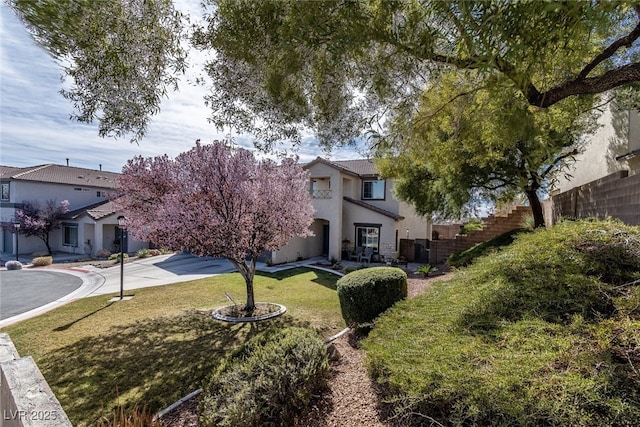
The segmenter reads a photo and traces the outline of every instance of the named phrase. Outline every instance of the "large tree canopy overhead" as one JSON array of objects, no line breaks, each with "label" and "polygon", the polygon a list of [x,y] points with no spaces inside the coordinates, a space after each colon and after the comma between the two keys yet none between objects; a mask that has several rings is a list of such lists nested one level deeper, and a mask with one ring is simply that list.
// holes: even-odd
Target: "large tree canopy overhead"
[{"label": "large tree canopy overhead", "polygon": [[[597,95],[640,82],[640,0],[604,1],[336,0],[205,0],[206,13],[202,24],[195,27],[191,39],[194,46],[214,54],[205,68],[214,85],[206,99],[215,125],[254,135],[266,150],[285,140],[296,142],[311,129],[324,147],[349,143],[367,132],[384,154],[395,153],[391,147],[424,156],[435,155],[452,167],[444,168],[429,160],[412,165],[423,170],[429,186],[457,189],[455,194],[434,194],[411,185],[418,194],[432,201],[449,199],[446,208],[454,208],[463,197],[486,192],[488,188],[518,188],[528,194],[539,225],[542,217],[536,213],[537,190],[573,151],[575,136],[589,119],[577,109]],[[102,134],[143,133],[149,117],[159,109],[159,97],[181,68],[183,53],[179,45],[180,20],[168,0],[117,0],[113,2],[12,0],[15,8],[31,27],[37,39],[55,56],[71,61],[67,71],[79,88],[65,94],[75,103],[82,120],[100,119]],[[441,81],[452,73],[466,82],[443,91]],[[451,121],[468,124],[468,131],[453,133],[446,130]],[[461,105],[479,113],[483,126],[478,126],[475,118],[460,110]],[[416,174],[407,167],[398,171],[400,179]],[[501,138],[502,150],[482,146],[486,142],[495,143]],[[425,150],[415,148],[416,141],[432,146]],[[455,144],[465,144],[463,160]],[[467,177],[455,179],[456,170],[463,170]],[[406,151],[406,139],[415,147]],[[150,51],[150,67],[144,68]],[[496,161],[498,153],[507,158]],[[466,143],[475,139],[475,148]],[[482,176],[469,176],[471,170]]]},{"label": "large tree canopy overhead", "polygon": [[195,33],[195,45],[218,52],[207,68],[216,86],[208,99],[218,124],[232,124],[242,131],[252,132],[268,143],[284,137],[296,137],[304,127],[314,128],[321,142],[329,145],[351,140],[392,113],[399,114],[414,113],[417,100],[434,76],[444,70],[474,70],[493,79],[493,84],[508,87],[522,95],[530,105],[547,108],[568,97],[596,94],[640,80],[640,7],[638,2],[575,1],[571,2],[519,1],[370,1],[209,0],[212,5],[207,26]]},{"label": "large tree canopy overhead", "polygon": [[[433,74],[444,68],[471,69],[501,76],[500,84],[513,86],[533,106],[548,107],[570,96],[598,93],[640,80],[639,46],[640,28],[640,4],[637,0],[554,2],[548,1],[332,0],[206,0],[205,23],[193,33],[193,45],[215,53],[206,70],[215,84],[206,102],[212,109],[212,121],[219,126],[232,126],[239,132],[252,133],[267,146],[284,139],[298,140],[302,132],[313,129],[324,145],[349,142],[368,129],[376,129],[389,112],[411,111]],[[180,43],[186,23],[170,0],[118,0],[97,2],[90,0],[8,0],[37,40],[63,67],[74,86],[62,92],[76,106],[76,118],[83,121],[100,121],[100,135],[143,137],[152,115],[159,111],[161,97],[174,85],[184,66],[185,52]]]},{"label": "large tree canopy overhead", "polygon": [[99,121],[99,135],[119,137],[129,135],[135,142],[143,137],[147,129],[151,116],[159,112],[162,98],[167,95],[168,89],[177,88],[178,76],[184,70],[186,54],[180,43],[184,33],[182,15],[174,10],[171,0],[109,0],[105,1],[83,0],[9,0],[10,4],[29,29],[35,40],[47,50],[49,54],[59,62],[71,84],[70,88],[61,90],[62,95],[71,101],[75,110],[72,118],[89,123]]}]

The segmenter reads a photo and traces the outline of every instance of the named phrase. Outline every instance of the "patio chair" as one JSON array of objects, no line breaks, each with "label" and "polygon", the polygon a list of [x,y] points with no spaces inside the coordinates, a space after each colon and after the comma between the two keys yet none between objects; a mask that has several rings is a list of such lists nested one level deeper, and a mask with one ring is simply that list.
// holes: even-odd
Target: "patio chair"
[{"label": "patio chair", "polygon": [[374,248],[372,247],[367,247],[364,252],[360,257],[359,261],[362,262],[366,261],[365,260],[369,263],[371,263],[372,258],[374,250]]},{"label": "patio chair", "polygon": [[359,247],[356,247],[355,251],[350,254],[349,256],[349,260],[355,260],[359,262],[360,260],[360,258],[363,253],[364,248],[361,246],[357,246]]}]

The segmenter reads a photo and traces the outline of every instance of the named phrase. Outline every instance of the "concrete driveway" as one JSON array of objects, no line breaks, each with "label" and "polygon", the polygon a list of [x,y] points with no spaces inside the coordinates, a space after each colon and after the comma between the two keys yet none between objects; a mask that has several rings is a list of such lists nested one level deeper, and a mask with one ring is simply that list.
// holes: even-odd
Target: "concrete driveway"
[{"label": "concrete driveway", "polygon": [[[217,275],[236,271],[232,264],[227,260],[222,258],[198,257],[184,253],[164,255],[141,259],[124,264],[124,278],[123,282],[125,293],[129,290],[200,279]],[[89,296],[117,293],[120,291],[120,264],[104,269],[91,266],[81,267],[104,277],[104,284],[86,296]]]}]

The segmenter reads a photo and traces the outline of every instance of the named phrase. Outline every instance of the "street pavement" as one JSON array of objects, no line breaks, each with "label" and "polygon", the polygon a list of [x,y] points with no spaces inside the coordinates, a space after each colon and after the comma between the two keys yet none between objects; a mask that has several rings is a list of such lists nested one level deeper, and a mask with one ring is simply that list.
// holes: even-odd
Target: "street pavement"
[{"label": "street pavement", "polygon": [[[107,268],[99,268],[89,265],[79,267],[59,269],[48,268],[44,269],[0,270],[0,327],[8,325],[35,316],[79,298],[116,293],[120,293],[120,264]],[[235,271],[233,266],[227,259],[216,259],[208,257],[196,257],[190,254],[178,253],[141,259],[124,264],[123,284],[125,294],[130,290],[193,280]]]},{"label": "street pavement", "polygon": [[61,272],[41,270],[9,271],[0,271],[0,321],[42,306],[65,296],[80,288],[84,280],[80,277]]}]

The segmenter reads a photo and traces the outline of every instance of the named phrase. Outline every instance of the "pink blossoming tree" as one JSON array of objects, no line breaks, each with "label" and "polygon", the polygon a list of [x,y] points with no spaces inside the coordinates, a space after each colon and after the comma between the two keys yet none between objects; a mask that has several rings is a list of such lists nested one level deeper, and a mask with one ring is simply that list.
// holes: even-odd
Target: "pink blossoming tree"
[{"label": "pink blossoming tree", "polygon": [[11,231],[15,231],[14,223],[19,223],[20,225],[18,232],[28,237],[33,236],[40,238],[45,243],[48,253],[52,253],[49,240],[50,232],[61,227],[62,223],[62,217],[68,210],[69,203],[66,199],[59,203],[54,199],[49,199],[45,203],[42,207],[38,201],[34,202],[24,201],[21,208],[16,210],[13,221],[5,222],[2,223],[2,228]]},{"label": "pink blossoming tree", "polygon": [[172,160],[165,155],[152,158],[135,157],[127,163],[119,180],[119,188],[122,195],[117,202],[126,216],[129,229],[134,236],[174,249],[186,249],[199,256],[225,257],[236,267],[245,280],[247,297],[245,311],[251,313],[255,308],[253,280],[258,256],[265,250],[271,251],[282,247],[294,236],[312,236],[309,227],[313,221],[313,209],[310,198],[308,173],[288,157],[279,165],[270,160],[257,160],[249,150],[232,148],[219,141],[215,141],[205,146],[197,142],[195,147]]}]

